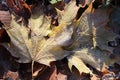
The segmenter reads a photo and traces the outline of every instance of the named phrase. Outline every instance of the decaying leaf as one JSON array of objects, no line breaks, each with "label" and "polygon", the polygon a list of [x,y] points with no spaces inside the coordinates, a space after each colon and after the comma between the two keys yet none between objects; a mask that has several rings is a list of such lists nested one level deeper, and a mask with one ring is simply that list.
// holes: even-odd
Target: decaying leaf
[{"label": "decaying leaf", "polygon": [[[73,44],[68,48],[73,49],[77,49],[75,50],[74,50],[74,54],[71,56],[70,55],[70,59],[68,56],[68,60],[72,60],[71,59],[72,56],[74,57],[78,57],[77,58],[82,60],[85,63],[90,65],[99,70],[101,70],[103,66],[103,64],[109,65],[114,63],[115,61],[119,61],[119,59],[115,58],[117,59],[112,59],[108,56],[113,53],[113,48],[109,47],[108,45],[108,41],[113,40],[115,35],[114,34],[112,30],[108,30],[107,28],[107,24],[109,20],[109,16],[111,11],[111,9],[101,9],[93,10],[90,6],[81,17],[78,21],[77,23],[76,32],[75,32]],[[73,64],[79,70],[78,64],[75,64],[75,60],[70,66]]]}]

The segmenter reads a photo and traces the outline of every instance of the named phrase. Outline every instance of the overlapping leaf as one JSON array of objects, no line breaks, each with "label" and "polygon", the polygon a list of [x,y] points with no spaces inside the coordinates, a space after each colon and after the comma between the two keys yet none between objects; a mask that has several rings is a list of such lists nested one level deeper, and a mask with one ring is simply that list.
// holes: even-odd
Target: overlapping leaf
[{"label": "overlapping leaf", "polygon": [[[4,46],[11,52],[13,56],[17,57],[19,62],[24,63],[26,63],[32,61],[36,61],[43,64],[48,65],[49,65],[51,61],[55,61],[63,58],[67,56],[70,66],[74,65],[75,66],[77,67],[80,72],[92,73],[86,66],[84,63],[86,63],[98,69],[100,69],[104,63],[108,64],[114,62],[115,60],[110,59],[109,56],[112,52],[112,48],[107,46],[107,42],[111,40],[113,40],[114,36],[113,32],[108,30],[106,30],[106,25],[108,21],[108,17],[110,13],[109,10],[105,9],[106,10],[100,9],[93,11],[92,7],[90,5],[89,7],[81,17],[78,21],[74,22],[74,18],[76,17],[77,12],[80,7],[76,6],[76,4],[75,0],[71,0],[68,4],[66,4],[63,11],[59,11],[56,7],[56,9],[58,13],[58,18],[59,26],[51,26],[51,20],[47,18],[46,17],[43,12],[36,9],[35,10],[33,9],[34,14],[32,14],[30,19],[29,20],[29,25],[30,26],[26,27],[23,22],[19,23],[16,20],[16,15],[12,14],[11,13],[12,19],[9,29],[6,29],[11,39],[11,43],[9,44],[3,43]],[[93,0],[88,0],[86,4],[88,4]],[[64,50],[63,46],[64,47],[66,48]]]},{"label": "overlapping leaf", "polygon": [[[114,63],[114,62],[119,60],[115,59],[112,59],[109,57],[112,52],[113,48],[109,47],[107,43],[109,42],[107,41],[113,40],[115,35],[114,34],[112,30],[107,29],[107,24],[109,20],[109,17],[111,9],[103,9],[93,10],[92,7],[89,7],[81,17],[79,21],[78,19],[78,25],[76,29],[76,31],[74,37],[74,41],[70,48],[73,49],[77,49],[75,50],[74,50],[74,54],[67,58],[71,61],[69,63],[71,64],[72,61],[72,64],[77,67],[79,71],[81,71],[81,70],[86,68],[86,71],[83,71],[87,73],[91,71],[89,70],[84,66],[85,67],[80,67],[78,68],[78,65],[80,65],[75,63],[79,63],[82,59],[83,62],[88,64],[100,70],[103,66],[103,64],[109,65]],[[75,62],[72,58],[72,56],[78,59],[79,60],[75,60],[79,62]]]},{"label": "overlapping leaf", "polygon": [[[36,10],[36,13],[32,15],[30,19],[29,20],[29,26],[31,30],[31,37],[29,37],[29,28],[24,26],[24,23],[18,24],[15,18],[17,17],[14,15],[12,15],[12,20],[10,26],[10,27],[7,31],[11,39],[11,43],[9,44],[3,44],[12,54],[13,56],[17,57],[19,62],[25,63],[29,62],[33,60],[46,65],[49,65],[50,62],[53,61],[64,58],[66,56],[71,54],[72,52],[67,51],[62,49],[63,46],[66,46],[70,44],[71,38],[73,31],[74,27],[71,23],[71,22],[75,17],[76,13],[77,15],[77,10],[80,8],[76,6],[75,1],[71,1],[68,5],[67,3],[64,13],[66,14],[60,15],[60,25],[56,27],[51,29],[50,20],[46,18],[42,11],[40,11]],[[71,10],[75,8],[75,12],[73,17],[73,11],[74,10]],[[67,15],[72,16],[72,17],[64,17]],[[67,18],[69,19],[66,19]],[[46,38],[47,37],[49,38]]]}]

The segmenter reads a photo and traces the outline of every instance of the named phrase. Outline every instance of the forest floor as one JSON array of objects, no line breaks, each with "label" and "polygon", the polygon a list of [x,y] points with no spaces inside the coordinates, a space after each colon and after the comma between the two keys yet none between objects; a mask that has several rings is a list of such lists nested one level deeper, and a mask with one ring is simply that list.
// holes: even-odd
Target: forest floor
[{"label": "forest floor", "polygon": [[[35,62],[34,67],[34,75],[33,73],[34,77],[35,75],[34,80],[95,80],[99,79],[104,80],[120,80],[120,63],[116,63],[109,67],[107,71],[107,69],[103,72],[98,71],[93,68],[92,67],[88,65],[88,66],[94,73],[94,75],[92,75],[84,73],[80,74],[74,66],[73,70],[74,69],[73,71],[75,72],[71,72],[69,68],[68,69],[67,61],[68,60],[64,59],[60,61],[58,61],[51,63],[51,67],[48,67],[44,65],[39,64]],[[24,80],[31,80],[32,76],[31,77],[32,73],[31,68],[31,63],[26,63],[28,64],[22,63],[22,64],[15,61],[15,58],[11,56],[9,52],[2,46],[0,46],[0,80],[21,80],[19,79]]]}]

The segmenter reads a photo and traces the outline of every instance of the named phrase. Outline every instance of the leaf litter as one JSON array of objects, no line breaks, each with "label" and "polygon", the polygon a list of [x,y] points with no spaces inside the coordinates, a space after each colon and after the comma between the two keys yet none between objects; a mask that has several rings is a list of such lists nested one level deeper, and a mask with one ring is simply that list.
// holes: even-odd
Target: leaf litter
[{"label": "leaf litter", "polygon": [[[114,15],[118,15],[119,9],[114,12],[115,11],[108,8],[102,9],[104,8],[94,9],[89,5],[91,1],[92,0],[84,0],[86,1],[85,5],[88,5],[88,7],[83,13],[79,19],[74,21],[75,18],[78,10],[80,8],[77,3],[76,5],[74,0],[72,2],[71,0],[66,4],[63,13],[62,11],[55,9],[59,12],[57,13],[61,12],[61,14],[58,15],[58,20],[59,24],[58,26],[52,25],[50,21],[51,21],[52,17],[50,18],[46,18],[45,16],[49,17],[48,15],[42,16],[45,14],[41,11],[39,13],[36,9],[37,14],[31,15],[31,19],[28,19],[29,23],[30,24],[26,26],[28,27],[24,27],[24,19],[27,19],[21,14],[15,13],[11,13],[11,17],[5,17],[11,22],[10,27],[8,21],[7,24],[4,28],[5,28],[10,38],[11,42],[3,43],[1,44],[3,45],[11,52],[13,56],[9,55],[11,57],[6,60],[4,60],[2,54],[0,65],[1,63],[1,69],[3,69],[1,74],[1,78],[3,78],[17,80],[20,78],[23,80],[29,80],[32,78],[31,73],[32,73],[31,68],[32,63],[27,63],[33,61],[31,60],[38,61],[34,63],[34,68],[33,73],[35,74],[34,77],[35,80],[40,80],[41,78],[44,80],[91,80],[89,79],[94,80],[100,79],[105,80],[111,79],[109,80],[119,80],[120,78],[119,65],[120,67],[119,63],[115,63],[117,61],[119,61],[119,29],[118,29],[119,21],[117,20],[118,22],[116,22],[117,17],[113,16]],[[113,45],[116,41],[118,43],[118,47],[111,47],[106,44],[110,41],[113,41]],[[23,23],[16,23],[17,15],[18,17],[22,16],[23,18],[21,22]],[[8,52],[3,52],[7,50],[2,47],[1,50],[5,50],[1,52],[1,54],[5,53],[10,53]],[[3,20],[6,18],[1,18],[2,23],[5,24],[7,20]],[[94,74],[95,71],[99,72],[103,75],[95,74]],[[29,6],[22,6],[28,9]],[[6,26],[11,28],[12,29],[6,29]],[[111,24],[107,25],[107,24],[110,20]],[[2,16],[5,15],[10,15],[8,14],[1,14]],[[16,66],[18,66],[16,69],[12,68]],[[43,4],[46,5],[52,5],[49,3],[47,4]],[[55,61],[52,65],[51,61]],[[111,17],[109,15],[113,12]],[[73,7],[73,10],[69,9]],[[71,17],[65,17],[69,15]],[[12,16],[12,22],[10,19]],[[68,37],[64,37],[65,34]],[[45,51],[47,47],[48,51]],[[37,54],[36,56],[36,52],[40,52]],[[67,56],[67,58],[63,59],[63,58]],[[9,65],[8,63],[7,61],[10,61]],[[8,67],[5,66],[7,63]],[[28,36],[29,32],[31,34]],[[72,11],[74,10],[75,14]],[[41,9],[42,11],[42,8],[37,8]],[[46,28],[43,26],[47,26]],[[54,52],[54,56],[53,58],[53,54]],[[42,56],[41,58],[38,56]],[[49,65],[49,67],[47,66],[45,65]],[[49,55],[45,55],[48,54],[49,52]],[[14,9],[13,12],[15,12]],[[80,0],[75,0],[78,1]],[[13,25],[18,25],[16,26]],[[33,26],[38,26],[36,27]],[[5,54],[3,55],[6,56]],[[114,57],[111,56],[116,56]],[[15,61],[20,61],[18,62]]]}]

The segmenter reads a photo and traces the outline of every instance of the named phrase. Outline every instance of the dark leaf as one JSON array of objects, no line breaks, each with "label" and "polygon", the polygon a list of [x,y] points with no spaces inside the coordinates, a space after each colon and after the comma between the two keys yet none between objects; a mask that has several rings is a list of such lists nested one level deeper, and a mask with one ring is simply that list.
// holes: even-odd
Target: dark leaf
[{"label": "dark leaf", "polygon": [[86,1],[87,0],[76,0],[76,5],[79,6],[79,4],[83,6],[85,5]]},{"label": "dark leaf", "polygon": [[17,15],[21,17],[23,17],[24,20],[26,24],[28,24],[28,20],[31,16],[31,10],[29,6],[22,0],[6,0],[7,5],[10,11],[15,13]]},{"label": "dark leaf", "polygon": [[10,42],[10,38],[5,30],[6,29],[0,29],[0,42],[4,43],[5,42],[9,43]]}]

